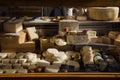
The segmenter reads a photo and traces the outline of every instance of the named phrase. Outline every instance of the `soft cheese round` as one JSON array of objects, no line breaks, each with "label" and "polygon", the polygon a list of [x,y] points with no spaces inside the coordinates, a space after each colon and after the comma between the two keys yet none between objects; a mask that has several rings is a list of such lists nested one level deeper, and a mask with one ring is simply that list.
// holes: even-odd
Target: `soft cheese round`
[{"label": "soft cheese round", "polygon": [[45,72],[56,73],[59,71],[59,66],[54,65],[50,65],[45,68]]},{"label": "soft cheese round", "polygon": [[79,71],[80,69],[80,64],[78,62],[74,61],[70,60],[72,61],[69,61],[65,64],[69,65],[74,66],[74,71]]}]

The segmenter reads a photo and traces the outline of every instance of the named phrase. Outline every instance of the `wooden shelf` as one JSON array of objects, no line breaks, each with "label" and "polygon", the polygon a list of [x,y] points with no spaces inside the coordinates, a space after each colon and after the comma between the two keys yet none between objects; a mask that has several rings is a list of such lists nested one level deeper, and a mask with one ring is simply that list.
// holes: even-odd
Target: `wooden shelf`
[{"label": "wooden shelf", "polygon": [[74,72],[76,73],[35,73],[21,74],[0,74],[0,78],[3,77],[76,77],[83,78],[85,77],[88,78],[86,77],[97,78],[95,77],[99,78],[97,77],[101,78],[99,77],[106,78],[120,78],[120,73],[110,73],[106,72],[108,73],[98,72],[93,73],[91,72],[78,72],[80,73]]},{"label": "wooden shelf", "polygon": [[9,0],[11,1],[7,0],[1,0],[0,2],[0,6],[120,6],[120,0]]}]

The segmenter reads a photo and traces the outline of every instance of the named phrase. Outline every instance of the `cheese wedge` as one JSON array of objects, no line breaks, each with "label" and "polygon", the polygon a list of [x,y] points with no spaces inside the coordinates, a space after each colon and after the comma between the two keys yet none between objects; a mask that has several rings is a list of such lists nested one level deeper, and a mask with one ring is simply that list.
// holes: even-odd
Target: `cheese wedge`
[{"label": "cheese wedge", "polygon": [[38,34],[36,32],[36,28],[34,27],[28,27],[30,28],[26,28],[27,32],[28,32],[29,40],[31,40],[31,41],[39,38]]},{"label": "cheese wedge", "polygon": [[9,22],[5,22],[3,27],[4,31],[5,32],[12,33],[16,33],[22,30],[23,30],[22,22],[18,21],[9,21],[11,22],[7,21]]}]

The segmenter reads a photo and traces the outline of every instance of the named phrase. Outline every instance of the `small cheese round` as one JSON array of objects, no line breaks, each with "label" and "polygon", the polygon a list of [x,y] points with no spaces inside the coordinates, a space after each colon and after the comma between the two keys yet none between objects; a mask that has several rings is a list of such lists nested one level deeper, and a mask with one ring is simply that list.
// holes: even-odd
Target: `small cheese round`
[{"label": "small cheese round", "polygon": [[16,69],[4,69],[5,73],[8,74],[12,74],[16,73]]},{"label": "small cheese round", "polygon": [[0,58],[6,58],[7,57],[7,53],[0,53]]},{"label": "small cheese round", "polygon": [[54,48],[51,48],[47,49],[47,52],[55,55],[56,57],[59,52],[57,49]]},{"label": "small cheese round", "polygon": [[59,67],[55,65],[50,65],[45,68],[45,72],[56,73],[59,71]]},{"label": "small cheese round", "polygon": [[65,64],[69,65],[74,66],[74,71],[79,71],[80,69],[80,64],[78,62],[74,61],[69,61]]},{"label": "small cheese round", "polygon": [[17,73],[28,73],[28,70],[26,69],[17,69]]},{"label": "small cheese round", "polygon": [[45,60],[41,60],[36,64],[38,68],[39,67],[44,67],[50,65],[50,62],[49,62]]}]

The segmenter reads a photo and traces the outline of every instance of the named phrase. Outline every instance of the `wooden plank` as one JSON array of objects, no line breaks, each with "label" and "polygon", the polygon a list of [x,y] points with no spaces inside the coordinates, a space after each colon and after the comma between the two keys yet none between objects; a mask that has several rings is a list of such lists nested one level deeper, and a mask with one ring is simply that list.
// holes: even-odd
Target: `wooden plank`
[{"label": "wooden plank", "polygon": [[56,73],[58,74],[54,73],[35,73],[21,74],[0,74],[0,78],[3,77],[28,77],[26,78],[33,77],[45,77],[45,78],[49,77],[53,78],[51,77],[63,77],[63,78],[68,77],[71,78],[69,77],[74,77],[85,78],[83,77],[90,78],[97,78],[95,77],[100,78],[120,78],[120,73],[102,73],[104,72],[100,73],[91,73],[93,72],[88,73],[84,72],[85,73],[81,72],[83,73],[78,72],[80,73]]}]

